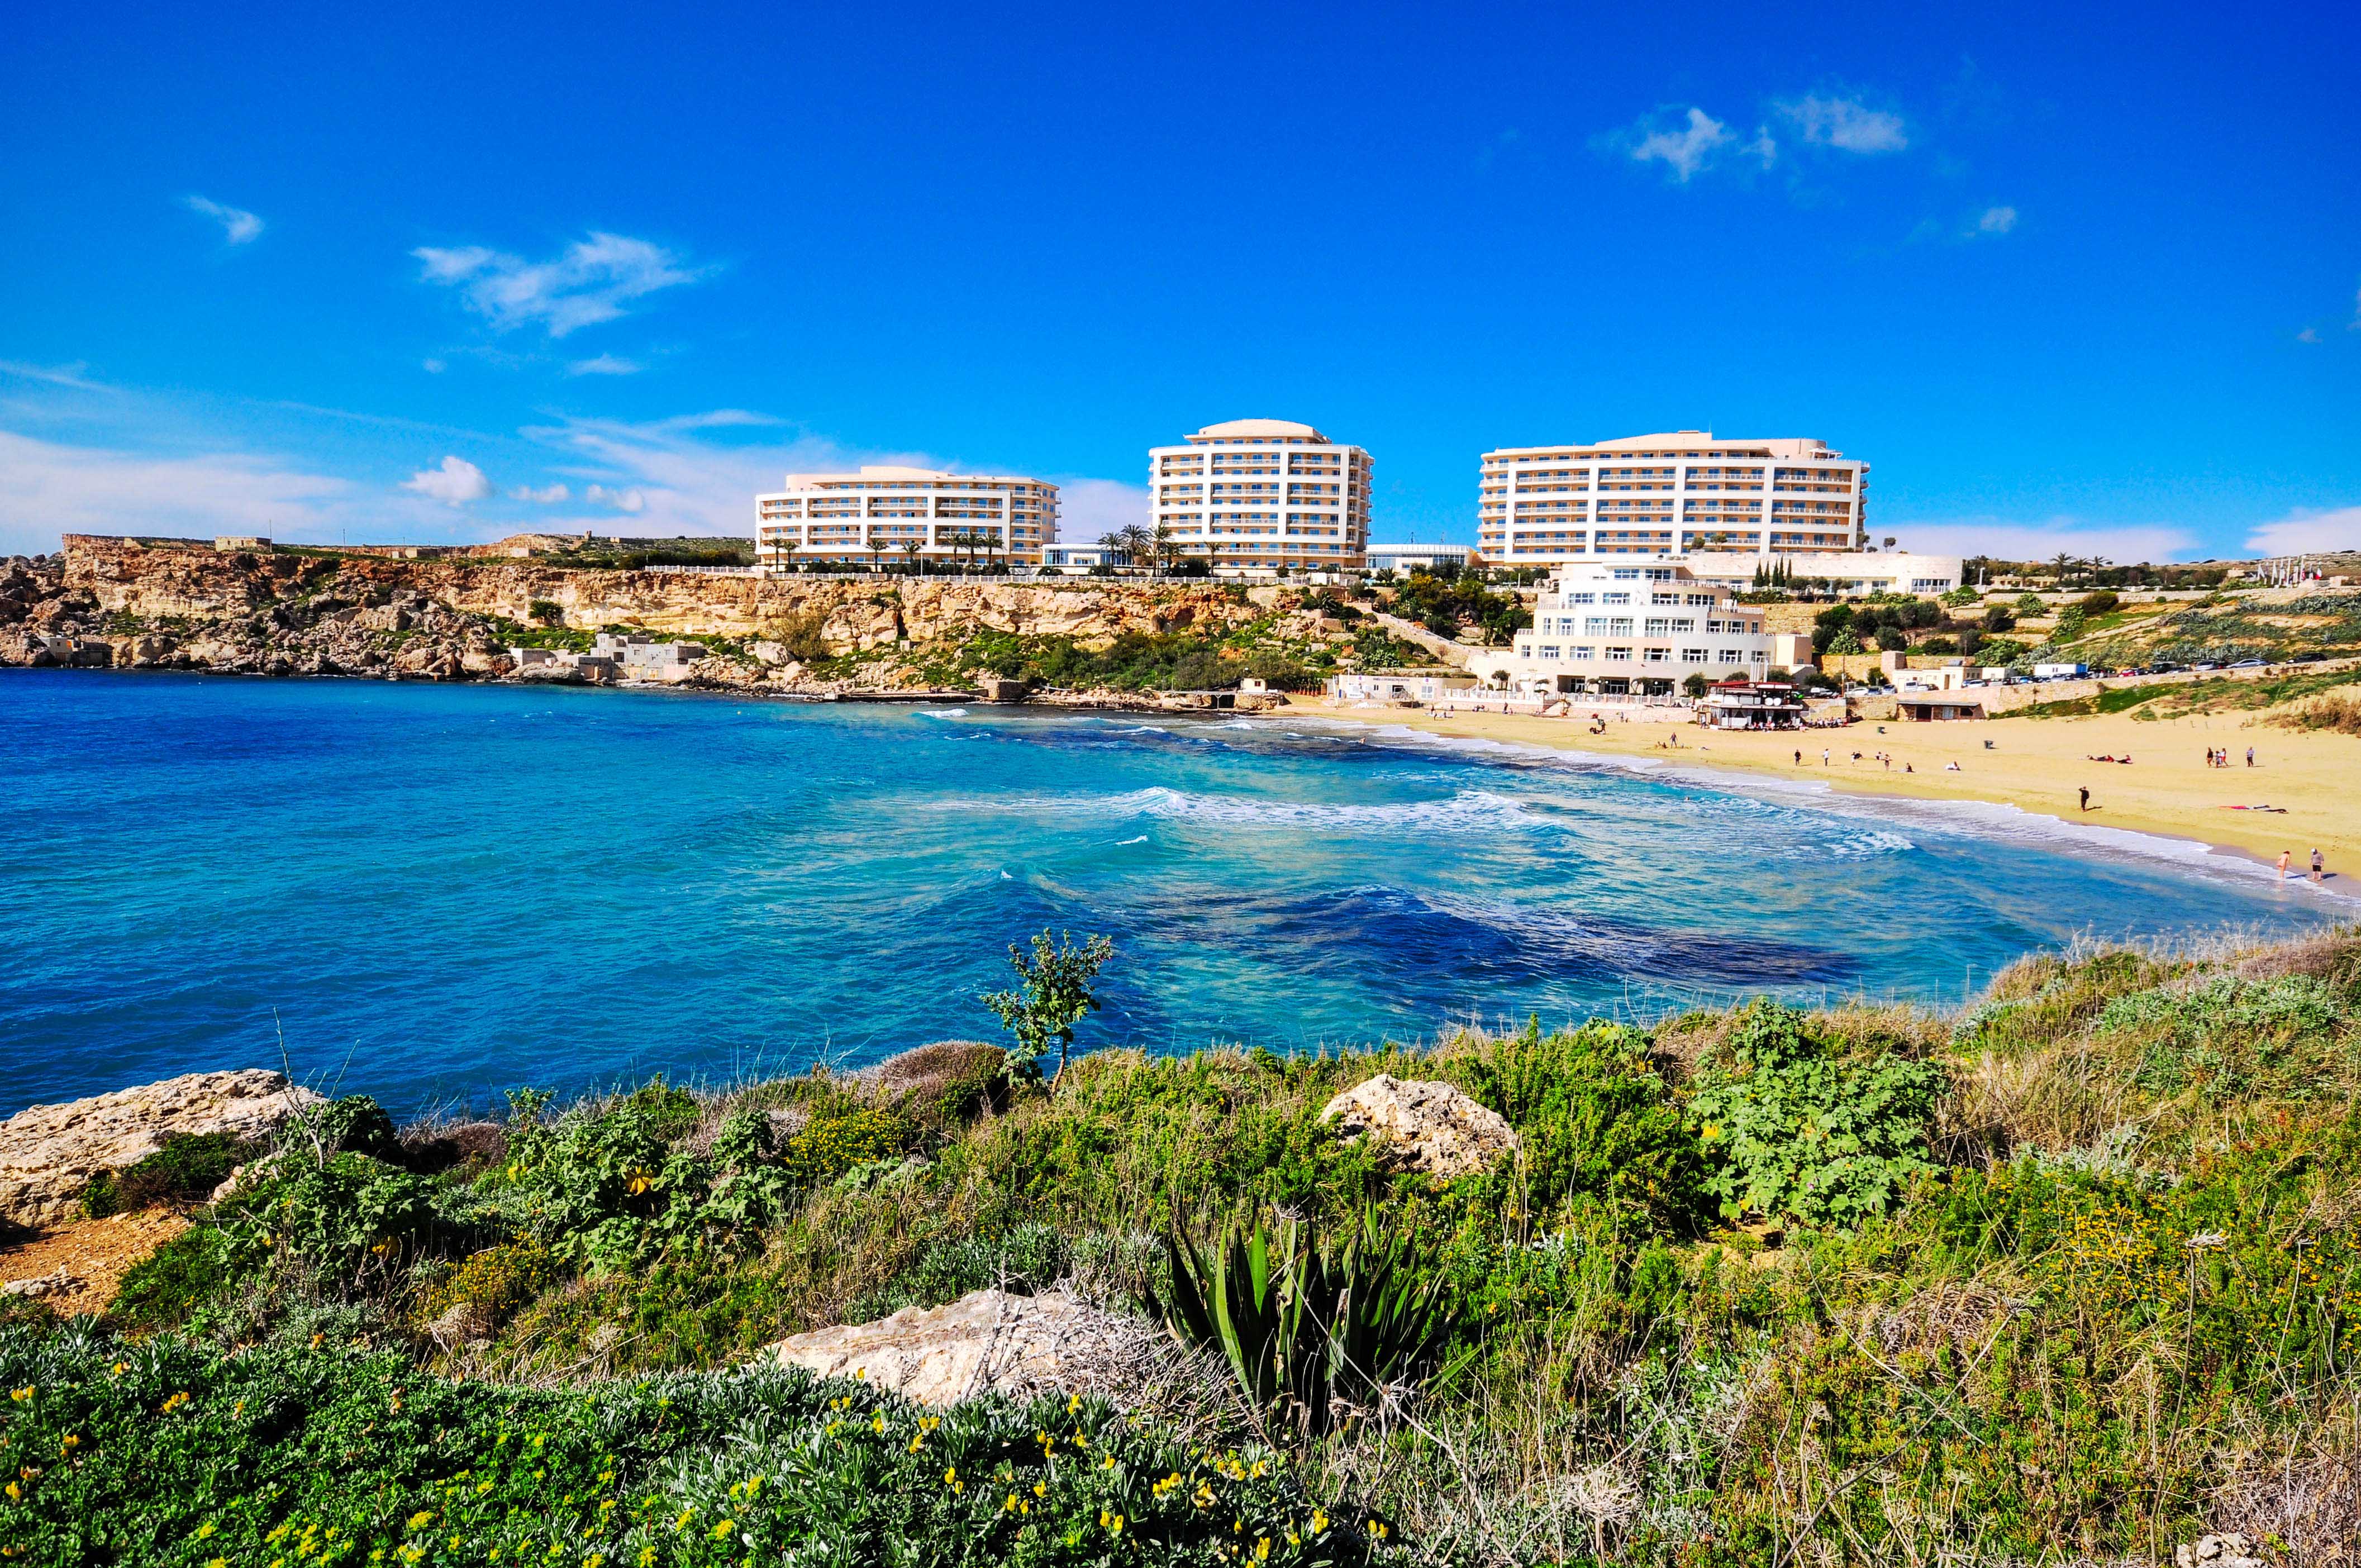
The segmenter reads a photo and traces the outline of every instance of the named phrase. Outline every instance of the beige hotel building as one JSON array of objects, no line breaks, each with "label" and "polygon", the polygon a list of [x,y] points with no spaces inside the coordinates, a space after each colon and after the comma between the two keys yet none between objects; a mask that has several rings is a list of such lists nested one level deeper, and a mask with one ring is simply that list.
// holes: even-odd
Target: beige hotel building
[{"label": "beige hotel building", "polygon": [[1206,560],[1216,576],[1272,576],[1282,570],[1360,569],[1368,537],[1371,460],[1365,449],[1335,444],[1308,424],[1254,418],[1208,425],[1178,444],[1150,449],[1153,521],[1182,558]]},{"label": "beige hotel building", "polygon": [[1709,432],[1684,431],[1578,444],[1494,450],[1481,457],[1478,525],[1480,554],[1490,565],[1516,565],[1565,559],[1724,553],[1755,557],[1859,552],[1868,542],[1865,516],[1868,466],[1808,439],[1716,440]]},{"label": "beige hotel building", "polygon": [[781,491],[757,496],[757,569],[772,576],[802,563],[842,568],[906,565],[914,556],[928,563],[967,562],[1039,566],[1044,547],[1057,540],[1058,487],[1027,477],[950,474],[894,466],[863,466],[857,473],[786,475]]}]

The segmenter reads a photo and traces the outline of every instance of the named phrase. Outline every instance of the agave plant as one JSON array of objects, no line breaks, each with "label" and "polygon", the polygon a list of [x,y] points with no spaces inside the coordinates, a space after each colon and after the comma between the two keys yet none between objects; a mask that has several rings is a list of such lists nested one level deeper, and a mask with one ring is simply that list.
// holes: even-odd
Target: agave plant
[{"label": "agave plant", "polygon": [[1461,1317],[1435,1248],[1410,1226],[1387,1223],[1369,1208],[1341,1236],[1323,1239],[1301,1219],[1241,1212],[1228,1220],[1217,1239],[1201,1250],[1177,1216],[1167,1234],[1171,1296],[1157,1304],[1169,1328],[1185,1343],[1212,1347],[1224,1355],[1253,1409],[1291,1422],[1310,1437],[1331,1431],[1346,1407],[1371,1404],[1384,1389],[1419,1382],[1432,1372]]}]

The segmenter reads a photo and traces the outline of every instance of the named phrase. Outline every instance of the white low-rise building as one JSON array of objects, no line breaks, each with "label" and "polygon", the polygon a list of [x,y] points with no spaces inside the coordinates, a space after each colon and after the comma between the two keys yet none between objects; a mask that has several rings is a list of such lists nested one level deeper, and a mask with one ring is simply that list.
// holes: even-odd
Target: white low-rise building
[{"label": "white low-rise building", "polygon": [[1683,565],[1584,563],[1563,563],[1540,589],[1533,628],[1517,633],[1510,649],[1472,652],[1467,666],[1489,689],[1546,698],[1563,694],[1669,697],[1693,674],[1712,680],[1763,680],[1770,666],[1772,643],[1760,609],[1735,603],[1730,588],[1704,581]]},{"label": "white low-rise building", "polygon": [[1371,572],[1394,571],[1406,575],[1413,570],[1456,576],[1472,561],[1481,561],[1477,552],[1469,545],[1453,543],[1371,543],[1367,547],[1366,561]]}]

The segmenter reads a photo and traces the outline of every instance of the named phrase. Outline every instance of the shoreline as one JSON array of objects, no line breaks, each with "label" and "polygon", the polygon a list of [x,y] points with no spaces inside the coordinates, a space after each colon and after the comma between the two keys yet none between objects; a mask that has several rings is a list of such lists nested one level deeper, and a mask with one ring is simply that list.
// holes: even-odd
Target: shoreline
[{"label": "shoreline", "polygon": [[[2282,849],[2293,856],[2287,883],[2303,882],[2312,848],[2323,850],[2328,876],[2316,892],[2361,903],[2361,813],[2337,806],[2350,792],[2338,779],[2361,760],[2361,750],[2344,736],[2245,726],[2239,715],[2149,722],[2121,715],[1942,725],[1861,722],[1842,729],[1769,732],[1710,731],[1694,725],[1618,725],[1595,735],[1582,719],[1462,713],[1441,718],[1418,709],[1354,709],[1322,703],[1279,712],[1372,732],[1385,729],[1528,750],[1640,773],[1690,778],[1715,787],[1773,784],[1789,793],[1867,801],[1979,806],[2039,821],[2047,842],[2070,847],[2087,830],[2171,842],[2268,874]],[[2208,770],[2201,759],[2207,745],[2229,747],[2235,767]],[[2078,790],[2092,788],[2092,815],[2080,816]],[[2225,809],[2268,801],[2285,813]],[[2147,757],[2127,764],[2093,761],[2096,755]],[[2242,755],[2249,743],[2258,751],[2257,766],[2248,771]],[[1891,769],[1873,759],[1882,751],[1894,759]],[[1660,744],[1677,733],[1677,748]]]}]

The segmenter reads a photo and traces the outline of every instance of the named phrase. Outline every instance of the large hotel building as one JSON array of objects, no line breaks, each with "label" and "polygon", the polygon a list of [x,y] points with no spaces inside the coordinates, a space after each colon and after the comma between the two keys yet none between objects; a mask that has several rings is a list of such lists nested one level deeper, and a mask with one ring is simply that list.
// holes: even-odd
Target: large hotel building
[{"label": "large hotel building", "polygon": [[1686,554],[1717,550],[1759,556],[1791,553],[1857,551],[1867,543],[1865,511],[1868,463],[1846,458],[1815,439],[1716,440],[1707,432],[1686,431],[1565,446],[1499,449],[1482,455],[1479,491],[1479,548],[1488,564],[1515,565],[1581,555]]},{"label": "large hotel building", "polygon": [[1154,522],[1182,558],[1205,560],[1217,576],[1260,576],[1286,569],[1357,569],[1363,565],[1368,535],[1371,459],[1363,448],[1335,444],[1309,425],[1277,420],[1239,420],[1206,426],[1180,444],[1156,447],[1149,454]]},{"label": "large hotel building", "polygon": [[1059,494],[1056,485],[1026,477],[950,474],[903,466],[864,466],[857,473],[786,475],[780,491],[756,497],[758,569],[775,574],[796,564],[873,567],[907,564],[914,556],[931,563],[954,561],[1039,566],[1044,547],[1056,540]]}]

